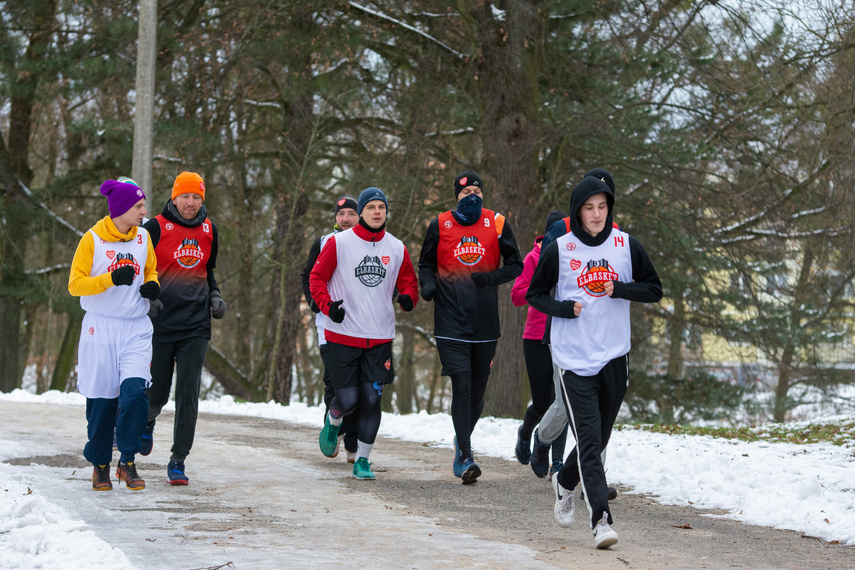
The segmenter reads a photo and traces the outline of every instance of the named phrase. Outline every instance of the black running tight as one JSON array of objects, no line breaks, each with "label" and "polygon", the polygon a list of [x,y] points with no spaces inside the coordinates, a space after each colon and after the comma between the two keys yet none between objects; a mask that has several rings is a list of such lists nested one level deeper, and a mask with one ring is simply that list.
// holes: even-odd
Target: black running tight
[{"label": "black running tight", "polygon": [[358,407],[358,439],[367,444],[374,444],[381,421],[381,396],[384,385],[365,382],[361,382],[358,387],[353,386],[336,390],[329,407],[334,410],[341,416],[346,416],[350,414]]}]

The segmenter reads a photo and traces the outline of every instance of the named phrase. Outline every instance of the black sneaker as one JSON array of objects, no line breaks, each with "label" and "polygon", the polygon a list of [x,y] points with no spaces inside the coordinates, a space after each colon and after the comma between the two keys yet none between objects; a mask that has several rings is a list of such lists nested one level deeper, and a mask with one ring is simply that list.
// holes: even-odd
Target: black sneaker
[{"label": "black sneaker", "polygon": [[539,440],[537,430],[535,429],[533,437],[534,442],[533,449],[530,459],[530,465],[535,475],[540,478],[545,478],[548,473],[550,465],[550,459],[549,452],[550,446],[542,444]]},{"label": "black sneaker", "polygon": [[156,420],[150,420],[147,424],[141,437],[141,444],[140,455],[147,456],[152,452],[153,446],[153,431],[155,426]]},{"label": "black sneaker", "polygon": [[109,472],[110,466],[108,463],[103,465],[94,465],[94,469],[92,479],[92,488],[96,491],[107,491],[112,490],[112,484]]}]

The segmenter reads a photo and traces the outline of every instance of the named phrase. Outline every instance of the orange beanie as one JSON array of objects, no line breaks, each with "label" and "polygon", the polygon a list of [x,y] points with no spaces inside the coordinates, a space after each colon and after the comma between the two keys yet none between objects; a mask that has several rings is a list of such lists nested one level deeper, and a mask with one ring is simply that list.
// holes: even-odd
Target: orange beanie
[{"label": "orange beanie", "polygon": [[178,196],[185,193],[192,193],[199,194],[204,202],[205,196],[205,185],[202,177],[198,173],[183,171],[175,179],[172,191],[172,200]]}]

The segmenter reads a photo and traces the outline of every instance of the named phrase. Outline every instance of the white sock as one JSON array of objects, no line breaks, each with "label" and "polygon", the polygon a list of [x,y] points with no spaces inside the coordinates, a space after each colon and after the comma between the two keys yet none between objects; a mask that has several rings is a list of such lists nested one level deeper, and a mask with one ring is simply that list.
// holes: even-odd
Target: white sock
[{"label": "white sock", "polygon": [[365,443],[358,439],[358,447],[356,455],[357,460],[362,457],[368,459],[368,458],[373,447],[373,444],[369,444]]},{"label": "white sock", "polygon": [[339,426],[342,424],[343,420],[343,415],[342,417],[337,419],[332,417],[331,414],[328,414],[328,417],[330,425],[335,426]]}]

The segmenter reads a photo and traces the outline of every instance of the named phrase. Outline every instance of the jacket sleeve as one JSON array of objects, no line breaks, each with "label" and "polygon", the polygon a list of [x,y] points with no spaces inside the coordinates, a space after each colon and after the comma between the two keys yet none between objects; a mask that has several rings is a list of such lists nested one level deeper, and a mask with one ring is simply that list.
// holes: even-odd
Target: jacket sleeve
[{"label": "jacket sleeve", "polygon": [[307,261],[301,273],[301,279],[303,292],[307,303],[311,306],[312,297],[309,279],[313,267],[321,251],[321,237],[318,237],[311,245]]},{"label": "jacket sleeve", "polygon": [[523,262],[523,271],[515,280],[513,284],[511,293],[512,303],[516,306],[523,306],[527,304],[525,297],[529,287],[536,265],[536,252],[533,250],[527,254]]},{"label": "jacket sleeve", "polygon": [[312,297],[324,315],[329,316],[329,306],[332,300],[329,294],[327,285],[333,274],[337,266],[337,250],[335,240],[335,236],[331,236],[320,253],[311,271],[309,278],[311,293]]},{"label": "jacket sleeve", "polygon": [[560,301],[553,298],[552,290],[558,281],[559,273],[559,255],[557,243],[553,241],[544,251],[542,247],[540,258],[534,272],[525,298],[533,308],[549,316],[564,318],[575,318],[574,310],[575,302],[570,300]]},{"label": "jacket sleeve", "polygon": [[632,266],[632,282],[625,283],[615,281],[612,297],[625,299],[631,301],[646,303],[655,303],[660,301],[663,295],[662,284],[653,264],[640,242],[634,236],[629,236],[630,251]]},{"label": "jacket sleeve", "polygon": [[157,271],[157,260],[153,244],[151,239],[149,238],[147,248],[147,255],[144,270],[144,282],[153,281],[159,283]]},{"label": "jacket sleeve", "polygon": [[208,285],[209,291],[219,291],[219,287],[215,277],[214,271],[218,255],[218,230],[216,225],[211,221],[212,235],[211,252],[206,267],[206,278]]},{"label": "jacket sleeve", "polygon": [[435,287],[437,280],[436,276],[437,270],[437,252],[439,237],[439,225],[438,218],[434,218],[430,223],[421,250],[418,265],[418,272],[419,284],[423,290],[431,282]]},{"label": "jacket sleeve", "polygon": [[405,294],[409,295],[415,307],[418,302],[419,298],[418,281],[407,249],[404,245],[404,252],[402,264],[396,282],[396,287],[399,294]]},{"label": "jacket sleeve", "polygon": [[514,279],[522,273],[523,269],[523,262],[519,250],[509,223],[505,219],[499,241],[500,250],[503,260],[503,266],[494,272],[496,277],[496,285],[500,285]]},{"label": "jacket sleeve", "polygon": [[94,253],[94,244],[91,232],[86,232],[80,241],[73,258],[68,285],[69,293],[74,296],[86,296],[99,294],[114,286],[110,272],[95,276],[91,276]]},{"label": "jacket sleeve", "polygon": [[543,251],[547,246],[566,233],[566,226],[564,218],[553,223],[547,230],[541,243],[541,251]]}]

